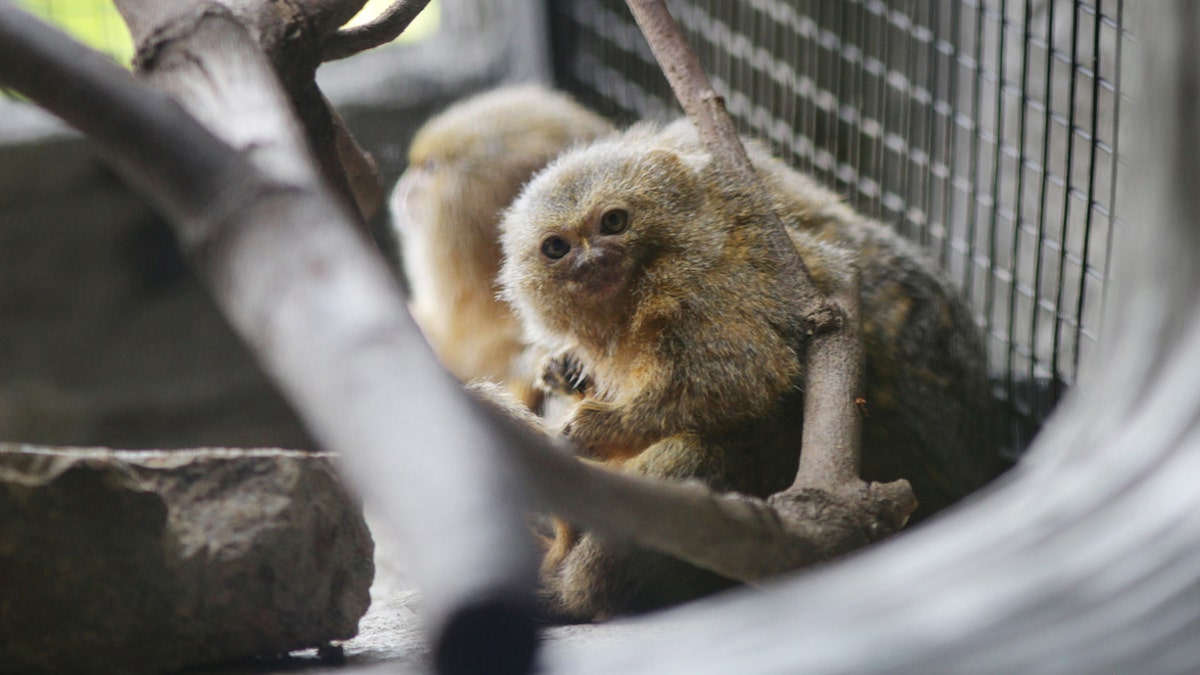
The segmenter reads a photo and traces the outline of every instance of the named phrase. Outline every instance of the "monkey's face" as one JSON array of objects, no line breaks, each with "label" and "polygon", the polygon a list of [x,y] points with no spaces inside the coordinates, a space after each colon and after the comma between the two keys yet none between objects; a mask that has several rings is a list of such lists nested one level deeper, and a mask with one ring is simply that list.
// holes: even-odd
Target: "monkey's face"
[{"label": "monkey's face", "polygon": [[548,274],[562,284],[563,290],[579,304],[601,306],[611,302],[626,291],[633,269],[634,257],[627,248],[628,240],[622,236],[627,233],[632,217],[628,206],[620,204],[596,208],[574,227],[549,229],[543,233],[538,245],[539,264]]},{"label": "monkey's face", "polygon": [[471,137],[439,135],[437,126],[418,133],[410,150],[409,166],[401,176],[392,195],[391,207],[399,235],[405,239],[428,236],[449,243],[461,238],[471,241],[477,234],[495,238],[495,225],[499,212],[516,194],[521,183],[532,173],[532,169],[505,172],[493,169],[501,164],[487,155],[487,143],[470,144]]},{"label": "monkey's face", "polygon": [[595,336],[619,332],[646,299],[659,294],[652,286],[660,267],[683,259],[674,253],[685,249],[694,234],[689,232],[705,198],[689,167],[671,152],[640,148],[627,143],[607,142],[566,155],[534,178],[508,212],[501,227],[505,258],[500,277],[505,296],[535,332]]},{"label": "monkey's face", "polygon": [[555,332],[594,333],[600,328],[618,328],[637,303],[632,293],[635,282],[643,271],[647,251],[634,229],[639,223],[639,211],[634,205],[619,201],[604,201],[569,221],[547,222],[541,227],[530,227],[521,236],[521,251],[515,255],[507,278],[513,281],[509,296],[520,311]]}]

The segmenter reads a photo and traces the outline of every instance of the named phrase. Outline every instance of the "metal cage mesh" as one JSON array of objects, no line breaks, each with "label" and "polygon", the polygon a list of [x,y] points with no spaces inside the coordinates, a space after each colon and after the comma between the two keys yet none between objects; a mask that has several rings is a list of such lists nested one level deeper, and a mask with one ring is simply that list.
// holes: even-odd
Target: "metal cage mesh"
[{"label": "metal cage mesh", "polygon": [[[936,3],[894,0],[681,0],[668,2],[743,132],[767,140],[782,157],[832,186],[856,207],[925,245],[967,297],[985,331],[996,396],[1008,405],[1012,449],[1023,448],[1097,341],[1108,272],[1118,158],[1119,67],[1124,31],[1121,0],[950,0]],[[595,108],[620,119],[673,117],[678,114],[671,92],[622,0],[559,0],[549,3],[558,83]]]}]

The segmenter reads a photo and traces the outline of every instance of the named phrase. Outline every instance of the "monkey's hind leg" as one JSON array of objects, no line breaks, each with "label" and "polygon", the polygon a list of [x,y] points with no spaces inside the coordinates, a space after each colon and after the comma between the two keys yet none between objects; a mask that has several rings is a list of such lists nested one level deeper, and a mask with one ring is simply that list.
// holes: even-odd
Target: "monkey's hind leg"
[{"label": "monkey's hind leg", "polygon": [[[542,573],[543,591],[541,597],[542,610],[547,620],[566,623],[602,620],[625,614],[643,612],[666,607],[732,587],[736,582],[693,566],[670,556],[638,547],[630,543],[603,538],[591,532],[583,532],[561,522],[556,531],[556,539],[543,560]],[[723,459],[694,436],[682,434],[655,443],[634,458],[621,463],[623,470],[664,479],[680,480],[691,478],[723,480]]]}]

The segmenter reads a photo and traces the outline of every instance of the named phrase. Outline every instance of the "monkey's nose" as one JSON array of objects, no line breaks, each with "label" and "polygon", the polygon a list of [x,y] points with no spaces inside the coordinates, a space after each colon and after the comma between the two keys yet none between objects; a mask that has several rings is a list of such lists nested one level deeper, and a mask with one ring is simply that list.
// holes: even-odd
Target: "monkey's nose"
[{"label": "monkey's nose", "polygon": [[577,253],[568,271],[568,279],[576,284],[579,291],[590,296],[606,296],[620,287],[624,279],[624,271],[621,264],[621,257],[619,253],[608,248],[592,246],[583,246]]}]

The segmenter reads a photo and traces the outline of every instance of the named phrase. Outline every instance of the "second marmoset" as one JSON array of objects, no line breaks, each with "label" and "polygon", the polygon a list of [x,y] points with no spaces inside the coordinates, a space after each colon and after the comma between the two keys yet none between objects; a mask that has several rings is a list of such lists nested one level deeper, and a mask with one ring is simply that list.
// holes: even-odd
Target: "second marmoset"
[{"label": "second marmoset", "polygon": [[409,166],[400,179],[390,201],[411,294],[408,306],[441,361],[461,380],[488,379],[503,385],[518,399],[530,406],[539,398],[523,358],[526,346],[520,326],[507,305],[496,298],[496,279],[501,257],[497,225],[502,213],[529,177],[568,147],[594,139],[614,131],[607,121],[562,94],[536,85],[515,85],[492,90],[460,101],[424,124],[417,132],[409,150]]},{"label": "second marmoset", "polygon": [[[768,238],[747,191],[722,179],[686,121],[661,130],[645,125],[562,156],[533,179],[507,213],[501,228],[505,260],[500,279],[531,340],[553,356],[547,363],[546,383],[578,398],[561,430],[592,458],[629,472],[669,479],[700,479],[715,489],[764,496],[786,488],[795,476],[802,428],[804,311],[769,252]],[[983,350],[969,312],[937,272],[908,242],[842,204],[834,195],[752,145],[751,155],[796,248],[820,289],[827,291],[861,270],[868,416],[863,429],[863,476],[870,480],[910,479],[921,505],[916,518],[925,517],[983,484],[995,473],[996,462]],[[670,604],[728,586],[730,582],[662,555],[561,527],[543,563],[547,611],[563,619],[593,619]]]}]

